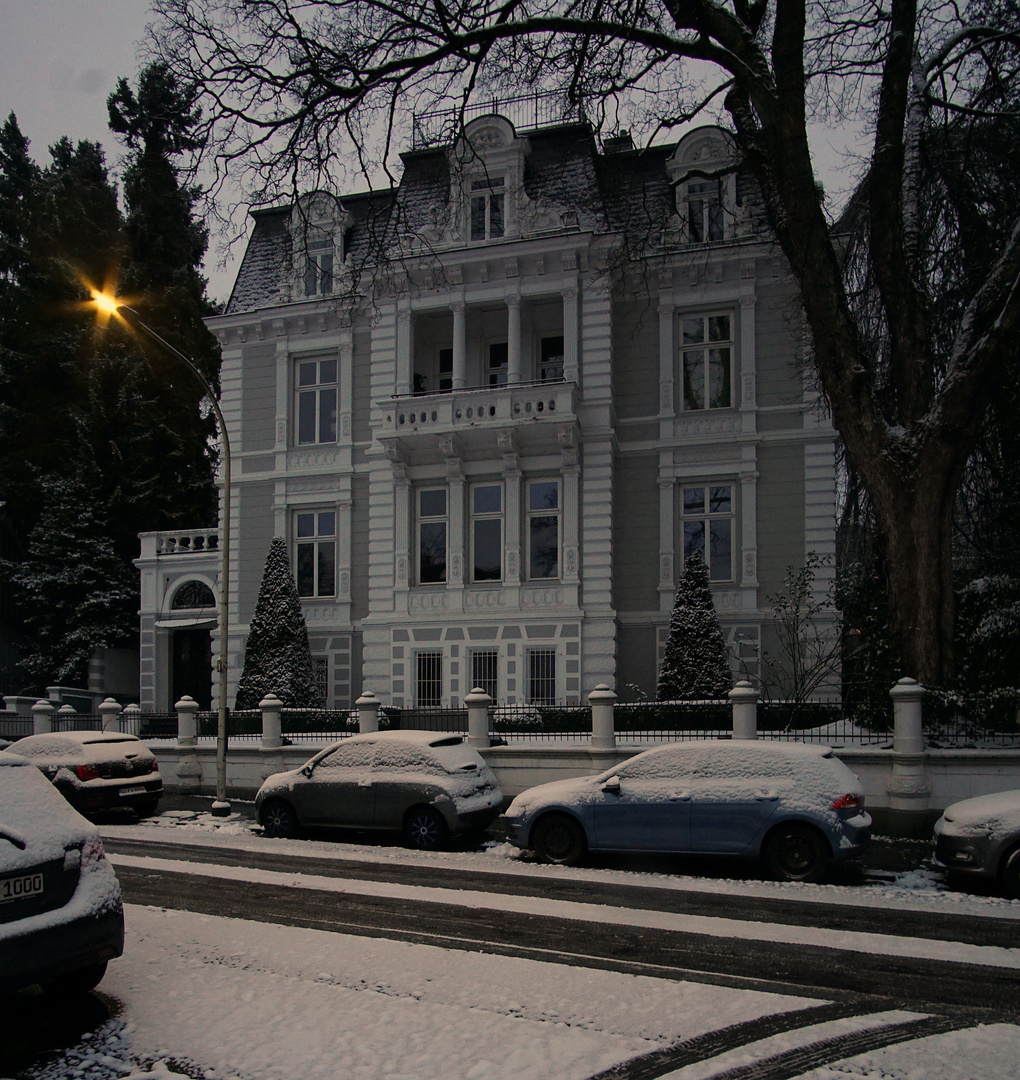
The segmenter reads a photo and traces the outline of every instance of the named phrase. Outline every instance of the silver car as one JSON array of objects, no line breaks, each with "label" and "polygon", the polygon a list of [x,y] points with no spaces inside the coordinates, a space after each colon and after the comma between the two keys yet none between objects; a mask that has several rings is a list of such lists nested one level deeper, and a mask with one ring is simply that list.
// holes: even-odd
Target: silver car
[{"label": "silver car", "polygon": [[164,790],[157,760],[145,744],[132,735],[111,731],[86,730],[45,733],[25,737],[14,744],[9,751],[32,761],[54,784],[73,807],[84,813],[127,807],[134,809],[141,818],[154,814]]},{"label": "silver car", "polygon": [[949,806],[935,825],[933,840],[936,858],[954,876],[995,879],[1009,896],[1020,899],[1020,789],[963,800]]},{"label": "silver car", "polygon": [[870,835],[871,817],[863,808],[864,796],[860,780],[825,747],[785,743],[722,741],[677,744],[649,750],[596,776],[544,784],[517,795],[506,812],[511,844],[535,851],[543,862],[574,865],[589,851],[630,851],[762,857],[775,877],[785,880],[818,881],[833,862],[861,855]]},{"label": "silver car", "polygon": [[483,830],[498,816],[504,798],[494,775],[479,754],[459,734],[416,731],[395,731],[354,735],[323,750],[299,769],[269,776],[257,793],[255,802],[258,819],[268,837],[288,837],[306,826],[402,831],[410,846],[426,849],[439,848],[449,836]]},{"label": "silver car", "polygon": [[105,973],[108,961],[123,953],[124,927],[121,894],[113,869],[107,861],[98,831],[64,800],[33,764],[9,751],[0,754],[0,992],[4,993],[39,982],[48,991],[65,994],[86,992],[97,985]]}]

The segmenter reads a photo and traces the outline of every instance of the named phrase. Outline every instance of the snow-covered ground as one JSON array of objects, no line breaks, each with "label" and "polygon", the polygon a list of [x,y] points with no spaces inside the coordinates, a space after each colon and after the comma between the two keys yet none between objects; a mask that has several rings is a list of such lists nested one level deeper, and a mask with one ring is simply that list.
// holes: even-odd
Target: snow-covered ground
[{"label": "snow-covered ground", "polygon": [[[56,1061],[22,1075],[33,1080],[134,1080],[185,1075],[206,1080],[547,1080],[581,1080],[624,1060],[738,1023],[819,1004],[816,999],[583,968],[138,906],[128,906],[126,955],[112,964],[101,987],[114,1017]],[[105,826],[103,836],[149,837],[207,846],[297,852],[323,857],[428,863],[538,875],[563,874],[594,882],[630,880],[653,886],[760,895],[788,892],[805,899],[963,912],[1020,918],[1020,903],[944,892],[923,870],[898,880],[855,888],[724,881],[618,871],[538,867],[504,844],[483,852],[419,853],[395,847],[265,840],[240,818],[221,820],[185,811],[168,813],[143,826]],[[878,1050],[805,1074],[816,1080],[1014,1080],[1020,1055],[1020,1026],[1000,1024],[943,1034]],[[668,1075],[698,1080],[839,1034],[902,1022],[917,1014],[886,1013],[840,1020],[778,1035]],[[293,885],[321,888],[331,881],[342,904],[344,890],[366,885],[295,873]],[[997,950],[990,963],[1013,965],[1017,951]]]}]

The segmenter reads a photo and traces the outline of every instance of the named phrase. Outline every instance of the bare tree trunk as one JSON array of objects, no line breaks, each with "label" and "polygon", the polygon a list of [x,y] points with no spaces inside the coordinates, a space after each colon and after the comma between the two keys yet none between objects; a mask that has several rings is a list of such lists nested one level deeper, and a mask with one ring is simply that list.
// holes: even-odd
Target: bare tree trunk
[{"label": "bare tree trunk", "polygon": [[953,493],[956,486],[947,482],[944,468],[926,468],[922,465],[909,480],[887,475],[870,489],[884,552],[890,623],[904,669],[901,674],[931,685],[940,684],[952,670],[952,644],[955,607],[951,557]]}]

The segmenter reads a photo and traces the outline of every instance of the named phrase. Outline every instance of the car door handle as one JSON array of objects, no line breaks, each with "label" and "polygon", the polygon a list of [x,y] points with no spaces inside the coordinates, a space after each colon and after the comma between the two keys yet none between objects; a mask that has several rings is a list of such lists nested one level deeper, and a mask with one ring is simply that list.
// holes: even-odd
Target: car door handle
[{"label": "car door handle", "polygon": [[761,792],[756,795],[756,801],[778,801],[778,794],[765,792]]},{"label": "car door handle", "polygon": [[682,802],[690,801],[691,797],[688,793],[682,792],[678,792],[670,796],[671,801]]},{"label": "car door handle", "polygon": [[370,788],[374,783],[370,780],[361,780],[356,784],[360,788]]}]

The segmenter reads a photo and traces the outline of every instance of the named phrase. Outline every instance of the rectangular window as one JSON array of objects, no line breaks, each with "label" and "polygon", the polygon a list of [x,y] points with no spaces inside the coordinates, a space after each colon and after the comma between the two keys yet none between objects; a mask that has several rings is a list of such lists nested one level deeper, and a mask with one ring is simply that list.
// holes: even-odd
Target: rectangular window
[{"label": "rectangular window", "polygon": [[528,573],[529,579],[559,578],[560,507],[559,502],[559,481],[534,481],[528,484],[528,550],[529,556]]},{"label": "rectangular window", "polygon": [[479,688],[494,700],[498,700],[498,651],[494,649],[476,650],[471,655],[471,689]]},{"label": "rectangular window", "polygon": [[471,488],[471,534],[472,580],[477,582],[502,581],[503,493],[501,484],[479,484]]},{"label": "rectangular window", "polygon": [[504,177],[492,177],[472,181],[470,187],[470,232],[472,241],[476,241],[501,238],[504,234],[505,182]]},{"label": "rectangular window", "polygon": [[562,381],[564,377],[564,340],[562,336],[541,338],[540,346],[539,380],[545,382]]},{"label": "rectangular window", "polygon": [[295,514],[296,538],[295,549],[298,596],[305,598],[335,596],[335,555],[336,515],[334,511],[308,511]]},{"label": "rectangular window", "polygon": [[710,582],[733,581],[733,554],[734,520],[732,489],[729,485],[714,486],[692,486],[683,488],[681,509],[685,560],[695,552],[700,553],[708,566]]},{"label": "rectangular window", "polygon": [[309,297],[332,294],[333,290],[333,267],[334,255],[333,242],[331,238],[309,244],[305,251],[304,288],[304,296]]},{"label": "rectangular window", "polygon": [[556,649],[532,649],[527,652],[528,700],[530,704],[551,706],[556,704]]},{"label": "rectangular window", "polygon": [[732,320],[728,314],[690,316],[682,318],[682,390],[684,411],[732,407],[732,366],[733,344],[731,329]]},{"label": "rectangular window", "polygon": [[416,702],[419,707],[439,707],[442,703],[443,680],[442,675],[442,653],[437,651],[431,652],[418,652],[416,659]]},{"label": "rectangular window", "polygon": [[419,584],[433,584],[446,582],[447,554],[447,490],[443,488],[418,490],[418,546]]},{"label": "rectangular window", "polygon": [[488,357],[488,386],[506,385],[508,380],[508,342],[497,342],[489,344]]},{"label": "rectangular window", "polygon": [[688,231],[692,244],[724,240],[724,220],[720,181],[708,181],[706,182],[692,182],[687,185]]},{"label": "rectangular window", "polygon": [[296,365],[296,393],[297,445],[336,442],[337,424],[337,376],[338,368],[336,359],[300,360]]}]

